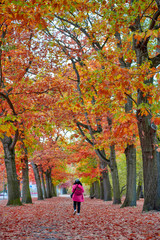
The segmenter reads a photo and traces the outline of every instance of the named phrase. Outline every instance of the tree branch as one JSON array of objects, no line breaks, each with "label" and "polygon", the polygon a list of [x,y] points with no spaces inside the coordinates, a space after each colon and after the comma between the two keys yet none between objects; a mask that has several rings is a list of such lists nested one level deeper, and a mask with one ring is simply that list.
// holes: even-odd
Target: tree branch
[{"label": "tree branch", "polygon": [[[125,68],[130,67],[131,63],[126,63],[123,57],[119,57],[119,62],[122,68]],[[121,49],[122,47],[122,42],[121,37],[119,32],[116,32],[115,35],[116,39],[118,40],[117,45],[117,47]]]},{"label": "tree branch", "polygon": [[152,0],[150,4],[148,6],[144,11],[140,19],[142,19],[146,11],[147,11],[154,1],[155,0]]},{"label": "tree branch", "polygon": [[129,97],[136,105],[137,106],[138,106],[137,102],[128,94],[125,92],[125,95]]},{"label": "tree branch", "polygon": [[[160,15],[160,9],[158,10],[157,10],[153,17],[149,27],[149,30],[152,30],[154,27],[158,18]],[[150,36],[146,38],[146,40],[145,38],[141,46],[142,47],[146,47],[149,41],[150,37]]]},{"label": "tree branch", "polygon": [[97,154],[100,159],[101,160],[106,163],[110,164],[110,160],[105,157],[99,149],[95,149],[96,154]]},{"label": "tree branch", "polygon": [[93,40],[92,38],[88,33],[85,28],[82,27],[77,23],[72,22],[67,19],[60,17],[59,16],[55,14],[55,17],[62,21],[64,21],[72,25],[73,26],[77,27],[76,28],[80,29],[81,32],[85,34],[85,36],[87,36],[89,40],[91,40],[92,45],[93,47],[96,51],[101,50],[101,48],[99,42],[94,38]]},{"label": "tree branch", "polygon": [[158,55],[152,58],[149,58],[149,59],[152,63],[152,67],[156,67],[155,68],[160,64],[160,54],[158,54]]},{"label": "tree branch", "polygon": [[79,129],[82,136],[86,138],[85,139],[89,144],[90,142],[90,145],[94,146],[94,143],[87,137],[86,136],[82,129],[81,128],[79,123],[77,121],[76,124],[78,128]]},{"label": "tree branch", "polygon": [[11,151],[14,147],[18,139],[19,133],[18,128],[15,132],[15,134],[11,144],[9,147],[9,148]]},{"label": "tree branch", "polygon": [[[78,121],[77,122],[78,124],[88,130],[89,130],[89,129],[88,125],[82,123]],[[91,126],[91,130],[93,134],[96,133],[100,132],[98,131],[94,130]]]},{"label": "tree branch", "polygon": [[4,32],[3,30],[2,33],[0,44],[0,86],[2,86],[3,81],[2,68],[2,51],[1,47],[7,31],[7,27]]},{"label": "tree branch", "polygon": [[108,36],[102,45],[101,48],[102,50],[103,48],[107,42],[109,38]]},{"label": "tree branch", "polygon": [[32,91],[28,92],[30,91],[27,92],[23,92],[17,93],[13,92],[12,94],[9,95],[20,95],[25,94],[27,95],[30,94],[28,95],[33,94],[41,95],[39,94],[49,93],[47,92],[55,90],[55,88],[49,88],[45,90],[44,90],[40,92],[41,91],[36,91],[38,92],[34,91],[34,92]]},{"label": "tree branch", "polygon": [[[4,93],[0,92],[0,96],[1,96],[7,100],[7,102],[11,109],[14,115],[17,116],[17,115],[14,108],[12,103],[8,96],[7,97]],[[18,129],[15,131],[15,133],[14,137],[10,146],[9,145],[10,150],[13,149],[18,139],[19,132]]]},{"label": "tree branch", "polygon": [[0,96],[1,96],[6,99],[8,104],[10,107],[12,111],[15,116],[17,115],[13,106],[13,105],[8,96],[7,97],[4,93],[0,92]]}]

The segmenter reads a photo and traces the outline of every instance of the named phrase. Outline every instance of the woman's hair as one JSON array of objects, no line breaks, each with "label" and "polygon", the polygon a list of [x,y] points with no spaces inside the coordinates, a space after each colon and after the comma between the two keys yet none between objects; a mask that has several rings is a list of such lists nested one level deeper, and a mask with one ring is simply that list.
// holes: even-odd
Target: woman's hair
[{"label": "woman's hair", "polygon": [[74,183],[75,184],[80,184],[82,187],[82,184],[79,179],[76,179]]}]

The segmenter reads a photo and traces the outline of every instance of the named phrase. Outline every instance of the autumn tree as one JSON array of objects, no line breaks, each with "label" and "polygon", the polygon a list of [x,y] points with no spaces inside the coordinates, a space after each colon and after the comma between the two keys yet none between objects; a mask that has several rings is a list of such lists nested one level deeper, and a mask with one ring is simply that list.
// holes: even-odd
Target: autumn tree
[{"label": "autumn tree", "polygon": [[[154,123],[153,120],[157,113],[155,101],[159,99],[156,82],[157,74],[159,66],[159,53],[155,53],[159,44],[159,29],[158,25],[159,9],[160,6],[158,1],[153,1],[149,4],[141,1],[133,1],[129,4],[128,2],[123,3],[123,9],[121,1],[109,3],[96,1],[94,5],[95,6],[84,4],[82,8],[80,5],[73,6],[72,11],[70,12],[55,15],[62,23],[66,28],[66,24],[79,31],[86,36],[88,40],[87,42],[100,56],[100,61],[103,61],[103,65],[109,64],[113,74],[110,78],[115,80],[115,97],[120,100],[120,95],[124,101],[123,104],[125,103],[125,97],[128,96],[135,104],[134,108],[137,114],[136,114],[142,150],[144,175],[144,198],[145,198],[143,210],[150,210],[154,209],[159,210],[159,198],[158,191],[159,187],[158,180],[158,169],[156,153],[156,134],[157,128]],[[106,46],[106,42],[111,45],[107,45],[107,51],[103,52],[104,42]],[[122,63],[127,66],[123,68]],[[121,45],[119,49],[117,43]],[[85,11],[81,12],[84,7]],[[85,21],[81,21],[82,17]],[[108,70],[106,75],[109,75]],[[116,34],[118,34],[118,40]],[[135,99],[137,96],[137,102]]]},{"label": "autumn tree", "polygon": [[[45,32],[52,41],[51,45],[57,52],[61,51],[61,55],[71,61],[72,65],[73,71],[65,69],[62,78],[66,77],[73,82],[68,84],[74,86],[79,96],[75,96],[75,89],[73,95],[80,102],[75,105],[75,101],[72,106],[70,96],[70,104],[73,114],[72,114],[74,121],[83,137],[95,148],[96,153],[100,159],[101,163],[101,168],[105,170],[107,161],[112,169],[113,174],[112,176],[114,180],[113,182],[114,186],[114,203],[120,203],[120,195],[118,179],[117,177],[118,175],[117,173],[116,162],[111,166],[111,162],[116,160],[112,156],[111,160],[107,160],[104,149],[100,150],[96,144],[96,139],[94,135],[102,133],[102,128],[101,123],[100,114],[95,112],[95,118],[89,114],[89,110],[88,106],[90,101],[90,109],[96,109],[95,104],[96,100],[96,96],[98,92],[95,87],[93,83],[87,85],[85,81],[85,76],[89,80],[90,78],[88,64],[84,57],[85,56],[84,50],[82,46],[83,44],[78,39],[78,35],[63,25],[64,29],[63,28],[55,27],[55,33],[51,30],[45,29]],[[109,189],[110,187],[109,179],[106,171],[102,172],[105,186],[107,183],[107,187],[104,187],[104,189]],[[84,115],[84,123],[79,119],[80,115],[75,112],[77,112],[76,107],[82,109],[80,110]],[[55,50],[50,49],[52,62],[56,61],[55,60],[54,54],[52,54]],[[64,36],[59,41],[57,34]],[[88,133],[84,133],[84,129],[88,129]],[[91,88],[91,91],[88,95],[87,91]],[[49,26],[49,28],[54,29],[54,26]],[[90,139],[85,135],[90,134]],[[84,45],[87,39],[83,39]],[[107,194],[104,199],[107,200]],[[65,42],[65,38],[66,38],[68,42]],[[75,49],[71,47],[75,45]],[[61,57],[58,57],[60,60],[61,62]],[[98,130],[94,130],[95,127]],[[109,190],[105,190],[106,193]],[[68,64],[69,69],[70,64]],[[56,49],[59,48],[59,50]],[[56,76],[59,77],[59,75]]]},{"label": "autumn tree", "polygon": [[35,150],[31,156],[33,169],[35,172],[35,177],[37,185],[37,189],[41,189],[42,187],[43,191],[44,197],[49,198],[56,196],[55,185],[58,181],[63,182],[68,176],[66,172],[66,163],[68,155],[67,154],[63,148],[60,134],[58,134],[58,128],[54,130],[54,127],[50,127],[51,132],[47,134],[44,132],[43,138],[41,137],[37,150]]},{"label": "autumn tree", "polygon": [[[0,74],[1,78],[0,82],[2,90],[1,95],[1,114],[5,115],[5,127],[1,128],[3,133],[16,138],[10,139],[10,149],[15,146],[17,138],[17,116],[18,96],[22,97],[21,90],[24,85],[30,95],[30,109],[53,111],[55,116],[54,121],[59,124],[63,122],[63,126],[68,124],[73,128],[73,119],[82,135],[94,148],[102,163],[108,163],[111,167],[112,160],[115,160],[115,149],[123,138],[127,161],[128,173],[128,183],[133,181],[132,188],[132,194],[128,194],[129,205],[135,204],[135,122],[136,118],[142,150],[144,183],[144,210],[160,210],[159,181],[159,154],[157,145],[159,141],[157,137],[159,121],[159,35],[159,21],[160,5],[159,0],[154,0],[149,3],[141,1],[114,1],[110,2],[104,1],[86,1],[82,3],[78,1],[72,2],[67,1],[60,3],[45,1],[37,1],[14,1],[11,5],[6,0],[1,13],[2,18],[1,27]],[[12,49],[15,34],[21,33],[24,37],[22,42],[26,44],[30,42],[31,24],[37,32],[37,40],[34,44],[39,41],[39,50],[33,47],[31,55],[25,51],[25,59],[21,51]],[[8,27],[4,13],[8,11],[8,17],[19,21],[24,26],[29,26],[26,34],[22,31],[16,31],[16,21]],[[18,92],[10,95],[12,82],[16,83]],[[29,69],[33,70],[25,82],[23,77]],[[104,151],[105,147],[110,148],[111,156]],[[33,77],[34,73],[38,74],[41,67],[41,73],[37,79]],[[13,39],[7,38],[8,32],[12,32]],[[45,63],[38,57],[38,53],[45,59]],[[18,68],[13,67],[13,62],[17,63]],[[17,46],[21,41],[17,40],[16,47],[20,50]],[[33,65],[33,54],[36,60]],[[16,62],[16,54],[20,55]],[[36,95],[44,96],[45,100]],[[114,170],[117,174],[116,164]],[[12,117],[8,116],[12,111]],[[127,118],[127,122],[122,117]],[[2,54],[6,53],[6,57]]]},{"label": "autumn tree", "polygon": [[[23,179],[22,198],[22,202],[31,202],[31,199],[29,190],[28,167],[28,158],[27,139],[24,138],[24,128],[31,125],[31,111],[35,112],[36,107],[38,104],[33,96],[33,84],[36,80],[33,78],[39,73],[38,69],[40,69],[44,62],[38,60],[37,54],[35,53],[37,49],[37,41],[34,41],[33,45],[31,44],[33,35],[35,40],[34,30],[40,23],[40,18],[37,18],[36,6],[34,6],[34,1],[26,4],[26,1],[12,2],[5,1],[0,5],[1,11],[1,25],[0,58],[0,84],[1,90],[0,94],[1,98],[1,116],[3,117],[1,120],[1,140],[4,146],[6,169],[7,167],[8,185],[8,204],[20,204],[19,195],[20,197],[19,188],[19,181],[17,177],[15,161],[15,145],[18,139],[21,141],[21,146],[23,149],[22,158],[22,175]],[[35,94],[45,93],[48,89],[44,82]],[[32,13],[34,17],[31,19],[30,17]],[[41,56],[45,54],[41,51]],[[31,64],[33,69],[30,71]],[[39,81],[36,81],[39,83],[41,79],[41,76]]]}]

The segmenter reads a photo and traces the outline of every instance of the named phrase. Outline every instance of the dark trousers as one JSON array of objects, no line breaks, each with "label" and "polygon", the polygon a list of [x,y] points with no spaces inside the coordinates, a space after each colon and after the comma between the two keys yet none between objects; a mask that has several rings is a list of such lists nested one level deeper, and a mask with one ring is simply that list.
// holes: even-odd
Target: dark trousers
[{"label": "dark trousers", "polygon": [[79,202],[73,201],[73,206],[75,211],[77,207],[77,212],[80,213],[81,202]]}]

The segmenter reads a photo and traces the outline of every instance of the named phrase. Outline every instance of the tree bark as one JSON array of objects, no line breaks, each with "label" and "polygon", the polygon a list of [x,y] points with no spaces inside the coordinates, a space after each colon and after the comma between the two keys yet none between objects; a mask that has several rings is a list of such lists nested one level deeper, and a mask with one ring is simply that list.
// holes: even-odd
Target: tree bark
[{"label": "tree bark", "polygon": [[[137,110],[137,112],[138,127],[140,139],[142,151],[143,165],[144,188],[144,200],[143,211],[158,210],[160,211],[160,185],[158,169],[159,169],[159,161],[157,157],[156,150],[156,129],[154,125],[152,125],[151,120],[149,115],[147,116],[145,115],[141,116]],[[142,97],[142,92],[141,94],[139,93],[141,99]]]},{"label": "tree bark", "polygon": [[142,172],[140,171],[138,175],[139,180],[138,178],[138,184],[136,194],[136,199],[139,200],[139,198],[143,198],[144,197],[143,194],[143,190],[142,185],[143,181]]},{"label": "tree bark", "polygon": [[143,198],[143,195],[142,182],[140,181],[139,180],[137,189],[136,194],[136,200],[139,200],[139,198]]},{"label": "tree bark", "polygon": [[42,185],[43,197],[46,198],[47,198],[46,187],[45,186],[44,177],[44,173],[42,167],[40,167],[40,173]]},{"label": "tree bark", "polygon": [[109,164],[111,171],[112,178],[113,188],[113,204],[119,204],[121,203],[120,188],[119,183],[118,170],[116,161],[115,152],[115,146],[113,145],[111,146],[110,147],[110,166]]},{"label": "tree bark", "polygon": [[100,199],[103,200],[104,200],[104,192],[103,181],[103,177],[101,175],[100,180]]},{"label": "tree bark", "polygon": [[[112,193],[110,181],[109,178],[108,169],[107,165],[108,165],[107,161],[106,164],[102,158],[101,160],[101,158],[98,154],[98,156],[100,159],[100,166],[102,170],[103,187],[104,194],[103,192],[104,197],[104,201],[112,201]],[[106,158],[106,155],[104,150],[105,149],[101,150],[101,155],[105,157],[103,158]]]},{"label": "tree bark", "polygon": [[[143,166],[144,190],[144,200],[143,211],[157,210],[160,211],[160,190],[159,171],[158,173],[159,167],[159,162],[157,158],[156,149],[156,131],[157,129],[155,125],[152,121],[152,114],[150,109],[146,109],[148,113],[142,113],[141,108],[141,104],[146,105],[144,104],[150,105],[148,102],[148,98],[153,96],[149,92],[144,94],[141,89],[137,89],[137,113],[136,115],[139,134],[142,152]],[[152,67],[156,68],[160,63],[160,56],[159,54],[152,58],[149,58],[148,49],[148,44],[150,37],[142,39],[144,41],[140,41],[140,45],[135,37],[133,40],[133,49],[135,50],[136,56],[137,66],[139,67],[143,65],[146,61],[150,60],[151,64],[151,69]],[[157,24],[158,18],[160,14],[160,6],[159,1],[156,1],[158,9],[153,15],[149,26],[149,30],[153,30],[156,24]],[[136,26],[134,31],[141,29],[140,18],[136,17],[134,26]],[[147,84],[153,85],[153,77],[146,79],[144,77],[144,84],[149,85]]]},{"label": "tree bark", "polygon": [[[112,181],[113,187],[113,204],[120,204],[121,202],[120,190],[119,181],[118,170],[116,161],[115,146],[113,145],[111,146],[110,147],[110,161],[109,166],[111,170]],[[108,124],[110,128],[110,131],[112,131],[112,118],[108,116],[107,118]]]},{"label": "tree bark", "polygon": [[29,176],[28,172],[29,174],[28,163],[28,158],[26,154],[23,160],[22,158],[22,165],[23,163],[22,170],[22,202],[25,203],[32,203],[32,201],[29,185]]},{"label": "tree bark", "polygon": [[[134,145],[132,144],[127,144],[127,146],[125,150],[126,161],[127,171],[127,177],[126,192],[126,196],[125,200],[122,205],[121,207],[134,206],[136,206],[136,149]],[[127,102],[125,105],[125,111],[126,113],[130,113],[132,110],[133,106],[132,99],[128,95],[127,97]]]},{"label": "tree bark", "polygon": [[94,194],[96,199],[100,199],[100,187],[98,179],[97,181],[96,181],[93,183],[94,187]]},{"label": "tree bark", "polygon": [[90,198],[94,198],[94,184],[92,183],[90,187]]},{"label": "tree bark", "polygon": [[34,163],[33,162],[31,163],[33,168],[36,184],[37,188],[38,200],[43,200],[43,195],[41,186],[41,182],[39,173],[38,166]]},{"label": "tree bark", "polygon": [[24,143],[25,136],[24,131],[24,127],[25,129],[24,125],[23,120],[20,124],[21,128],[21,131],[19,133],[19,139],[21,142],[21,147],[23,151],[23,157],[21,158],[22,170],[22,202],[25,203],[32,203],[32,201],[29,185],[29,177],[28,160],[28,152],[26,147]]},{"label": "tree bark", "polygon": [[130,145],[128,144],[126,149],[125,150],[126,159],[127,171],[127,179],[126,196],[125,201],[123,203],[121,207],[124,208],[122,207],[132,206],[136,206],[136,150],[134,146],[135,145]]},{"label": "tree bark", "polygon": [[8,191],[8,200],[7,205],[20,205],[22,204],[20,200],[20,185],[19,181],[17,177],[15,161],[15,149],[13,146],[11,149],[12,142],[12,138],[10,137],[5,136],[3,137],[5,138],[1,139],[3,146],[5,157],[4,159],[6,168],[7,175]]},{"label": "tree bark", "polygon": [[51,173],[51,169],[47,169],[46,173],[45,171],[46,186],[47,198],[52,198],[53,197],[52,192],[52,186]]},{"label": "tree bark", "polygon": [[109,178],[107,163],[101,161],[100,165],[102,170],[102,174],[103,188],[103,193],[104,199],[102,200],[107,201],[112,201],[112,195],[111,186]]},{"label": "tree bark", "polygon": [[[55,197],[57,196],[56,192],[56,188],[52,182],[51,181],[52,186],[51,184],[52,190],[52,196]],[[67,193],[66,188],[65,191],[66,192],[65,195]]]},{"label": "tree bark", "polygon": [[158,177],[158,181],[157,194],[159,197],[160,199],[160,152],[157,151],[157,149],[156,149],[156,153],[157,163]]},{"label": "tree bark", "polygon": [[106,170],[108,171],[103,171],[102,176],[103,174],[103,182],[104,196],[104,201],[112,201],[112,195],[111,186],[109,178],[108,169]]}]

